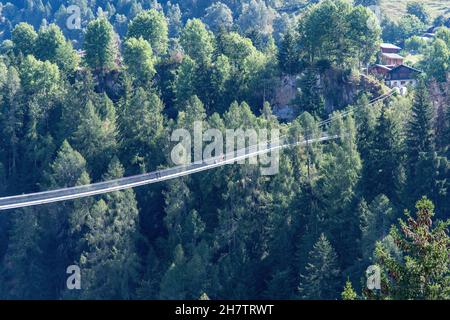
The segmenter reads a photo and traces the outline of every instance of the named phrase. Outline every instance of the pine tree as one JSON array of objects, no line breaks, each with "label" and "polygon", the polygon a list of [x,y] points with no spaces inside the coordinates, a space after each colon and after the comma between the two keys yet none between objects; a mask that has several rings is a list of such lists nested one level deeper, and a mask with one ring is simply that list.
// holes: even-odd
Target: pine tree
[{"label": "pine tree", "polygon": [[[161,262],[152,246],[151,245],[147,251],[146,256],[142,260],[143,274],[142,272],[141,280],[139,286],[136,291],[136,299],[155,299],[159,298],[160,285],[164,270],[162,270],[160,263]],[[139,255],[142,257],[142,254]]]},{"label": "pine tree", "polygon": [[202,294],[199,299],[200,300],[210,300],[210,299],[206,293],[202,293]]},{"label": "pine tree", "polygon": [[375,130],[370,159],[370,165],[367,169],[371,171],[371,175],[374,181],[369,181],[373,195],[384,194],[390,199],[396,200],[398,196],[398,188],[400,184],[399,174],[401,163],[401,137],[399,125],[392,118],[387,109],[383,107]]},{"label": "pine tree", "polygon": [[175,80],[173,85],[175,93],[176,103],[179,109],[184,105],[189,98],[197,92],[198,80],[196,76],[198,69],[197,65],[194,60],[189,57],[185,57],[182,62],[178,69]]},{"label": "pine tree", "polygon": [[41,246],[41,228],[36,210],[28,208],[16,210],[13,214],[11,230],[9,236],[8,245],[7,250],[3,259],[2,267],[0,267],[0,277],[1,281],[0,288],[0,293],[4,298],[15,299],[48,299],[55,298],[51,294],[46,275],[45,260]]},{"label": "pine tree", "polygon": [[53,159],[52,157],[56,150],[56,145],[52,135],[48,131],[43,129],[45,120],[38,124],[38,119],[30,109],[34,109],[34,102],[32,102],[29,109],[30,113],[29,120],[25,129],[26,131],[20,143],[21,153],[27,155],[21,158],[19,167],[21,173],[20,178],[20,183],[34,191],[34,187],[43,179],[43,173],[47,166]]},{"label": "pine tree", "polygon": [[185,251],[184,247],[181,243],[175,246],[173,250],[173,257],[170,262],[170,264],[161,281],[160,294],[160,298],[165,299],[196,299],[204,292],[209,291],[209,275],[210,269],[209,264],[210,258],[210,248],[206,242],[203,242],[194,248],[188,244],[190,249]]},{"label": "pine tree", "polygon": [[11,35],[11,39],[14,45],[14,50],[16,54],[20,53],[24,56],[28,55],[33,53],[36,40],[37,34],[33,27],[29,23],[23,22],[17,25],[13,30]]},{"label": "pine tree", "polygon": [[6,84],[4,87],[4,91],[1,112],[0,110],[1,134],[0,138],[2,149],[2,159],[5,166],[6,174],[9,177],[18,178],[16,176],[18,165],[18,149],[20,134],[23,124],[23,118],[24,114],[23,107],[20,100],[21,90],[21,82],[17,70],[13,67],[9,67],[8,70]]},{"label": "pine tree", "polygon": [[179,114],[177,120],[177,124],[179,127],[183,127],[187,129],[193,129],[194,121],[199,121],[203,122],[206,118],[206,111],[204,106],[201,100],[195,95],[188,98],[190,99],[183,105],[181,110],[181,114]]},{"label": "pine tree", "polygon": [[[182,241],[184,231],[182,228],[183,223],[192,208],[192,203],[190,199],[191,194],[186,182],[184,179],[178,179],[169,183],[167,190],[163,192],[165,200],[165,210],[166,216],[164,217],[164,221],[169,232],[168,245],[173,248]],[[191,237],[195,235],[187,235]],[[194,237],[193,241],[196,241]]]},{"label": "pine tree", "polygon": [[[69,218],[69,232],[68,239],[70,240],[71,252],[70,256],[75,264],[77,263],[80,255],[86,248],[86,242],[84,238],[86,230],[86,220],[90,213],[95,202],[95,198],[90,197],[83,198],[77,199],[73,201],[73,209],[70,213]],[[89,175],[86,171],[81,174],[76,185],[78,186],[87,185],[92,182]]]},{"label": "pine tree", "polygon": [[406,145],[407,195],[410,199],[416,199],[423,195],[427,195],[432,196],[435,188],[433,179],[435,170],[434,158],[434,147],[433,126],[432,121],[433,115],[433,111],[425,83],[422,80],[417,87],[415,93],[411,116],[407,124],[406,133]]},{"label": "pine tree", "polygon": [[329,142],[322,157],[319,167],[317,184],[313,185],[315,195],[317,195],[320,212],[323,216],[323,225],[331,240],[335,244],[335,248],[340,257],[342,265],[347,266],[351,264],[356,257],[358,249],[353,245],[358,231],[355,203],[353,202],[361,169],[361,160],[356,145],[356,130],[354,120],[348,117],[344,120],[337,119],[333,122],[328,130],[328,134],[340,136],[339,140]]},{"label": "pine tree", "polygon": [[296,43],[293,32],[289,29],[285,34],[282,40],[278,54],[278,60],[280,68],[284,73],[291,75],[298,73],[300,64],[298,50],[296,46]]},{"label": "pine tree", "polygon": [[354,114],[355,118],[355,123],[356,121],[359,131],[361,128],[361,133],[366,132],[365,137],[358,137],[358,141],[370,136],[369,132],[374,130],[377,123],[377,119],[379,118],[383,104],[379,103],[374,103],[370,104],[369,98],[367,94],[363,93],[356,101]]},{"label": "pine tree", "polygon": [[170,38],[174,38],[178,37],[182,27],[182,14],[178,3],[171,4],[169,1],[167,4],[168,9],[167,10],[168,30],[168,34]]},{"label": "pine tree", "polygon": [[432,121],[433,112],[428,92],[424,82],[421,81],[415,91],[414,100],[411,117],[408,123],[407,130],[407,141],[408,161],[409,163],[417,161],[421,152],[428,153],[434,151]]},{"label": "pine tree", "polygon": [[143,159],[141,171],[153,170],[163,161],[161,151],[164,146],[162,138],[164,132],[164,120],[163,111],[164,105],[156,94],[152,92],[148,92],[142,88],[138,87],[130,96],[123,100],[121,108],[122,113],[119,117],[119,123],[120,133],[122,140],[120,147],[123,159],[126,159],[127,167],[138,164],[139,159]]},{"label": "pine tree", "polygon": [[89,165],[92,169],[93,177],[97,178],[103,173],[114,154],[115,154],[117,146],[116,138],[117,134],[116,129],[116,120],[114,107],[110,101],[106,103],[108,111],[105,120],[101,118],[98,112],[90,101],[89,101],[86,106],[78,127],[73,136],[74,145],[78,150],[82,150],[82,152]]},{"label": "pine tree", "polygon": [[450,240],[448,233],[449,220],[445,221],[438,221],[433,228],[434,204],[424,197],[415,204],[417,210],[415,219],[406,211],[406,221],[400,220],[400,232],[396,226],[392,227],[390,235],[394,240],[395,246],[401,251],[401,256],[396,255],[387,247],[381,243],[377,243],[375,253],[382,272],[382,297],[393,299],[433,299],[450,299],[450,275],[448,266],[450,262],[449,248]]},{"label": "pine tree", "polygon": [[300,79],[299,84],[300,92],[297,100],[301,111],[305,111],[317,117],[321,117],[325,114],[324,105],[324,100],[320,89],[317,84],[318,80],[317,75],[315,70],[311,68],[307,68],[305,72]]},{"label": "pine tree", "polygon": [[[40,220],[39,218],[41,239],[40,248],[43,253],[44,269],[45,280],[47,284],[46,292],[54,299],[61,297],[62,291],[65,287],[66,276],[65,271],[68,266],[75,262],[74,252],[78,242],[77,238],[72,237],[72,233],[70,223],[71,218],[74,213],[76,201],[67,201],[56,204],[51,204],[47,206],[39,208]],[[45,188],[53,189],[76,186],[89,181],[86,170],[86,162],[80,153],[73,149],[67,141],[64,141],[57,153],[56,158],[51,164],[46,176],[47,183]]]},{"label": "pine tree", "polygon": [[[96,203],[86,221],[87,230],[85,234],[85,239],[87,243],[87,248],[80,257],[80,263],[85,271],[85,290],[83,294],[83,298],[110,299],[129,299],[133,297],[137,284],[137,276],[139,263],[135,245],[136,235],[138,228],[138,210],[133,190],[111,192]],[[117,158],[113,158],[104,177],[104,181],[123,177],[124,170]]]},{"label": "pine tree", "polygon": [[298,216],[297,209],[293,203],[296,192],[296,185],[293,173],[293,167],[291,162],[288,157],[281,156],[280,161],[280,172],[273,179],[269,191],[273,198],[272,211],[269,215],[267,226],[269,240],[267,246],[269,255],[264,262],[271,266],[272,271],[265,290],[263,296],[268,299],[290,299],[294,294],[296,288],[295,283],[295,255],[295,235],[296,229],[294,225]]},{"label": "pine tree", "polygon": [[259,261],[265,257],[271,237],[268,226],[270,225],[273,201],[264,185],[265,180],[258,167],[249,164],[234,167],[228,174],[229,178],[223,196],[224,206],[218,210],[218,220],[214,235],[219,246],[218,250],[226,255],[215,265],[215,269],[218,274],[220,286],[220,296],[228,296],[238,299],[247,296],[254,296],[265,287],[265,283],[257,281],[264,275]]},{"label": "pine tree", "polygon": [[361,249],[363,261],[363,264],[371,262],[376,241],[380,241],[388,234],[390,225],[394,219],[394,214],[393,209],[389,200],[386,196],[381,194],[374,199],[369,205],[363,200],[358,207],[359,215],[361,235]]},{"label": "pine tree", "polygon": [[61,109],[61,117],[58,126],[58,132],[57,137],[70,137],[77,129],[88,104],[98,100],[94,90],[95,84],[91,72],[87,72],[80,75],[80,79],[77,79],[74,84],[69,87],[66,94],[65,94]]},{"label": "pine tree", "polygon": [[231,103],[229,95],[227,95],[228,91],[228,83],[229,83],[232,71],[232,67],[230,63],[228,58],[224,55],[219,55],[214,62],[212,71],[210,75],[212,90],[209,90],[213,93],[208,98],[210,105],[210,109],[212,109],[216,112],[222,114],[229,105]]},{"label": "pine tree", "polygon": [[357,297],[357,295],[353,288],[351,283],[350,280],[347,280],[343,291],[341,294],[342,300],[355,300]]},{"label": "pine tree", "polygon": [[35,55],[38,59],[43,61],[48,60],[53,63],[57,64],[60,69],[69,72],[75,71],[78,66],[79,61],[79,57],[73,49],[71,42],[67,41],[59,27],[55,24],[51,24],[47,27],[40,29],[36,39],[34,50]]},{"label": "pine tree", "polygon": [[192,19],[187,22],[185,26],[180,35],[180,43],[187,55],[188,55],[195,61],[197,65],[204,67],[209,65],[212,60],[212,56],[214,49],[214,37],[212,32],[208,31],[202,21],[198,19]]},{"label": "pine tree", "polygon": [[102,17],[90,22],[87,27],[83,45],[86,52],[85,60],[90,68],[96,71],[100,70],[101,71],[110,70],[116,68],[116,60],[118,56],[118,50],[114,31],[111,25],[105,17]]},{"label": "pine tree", "polygon": [[184,274],[186,278],[186,283],[185,287],[187,299],[196,299],[204,292],[210,291],[210,281],[209,276],[211,271],[210,270],[211,250],[208,244],[203,241],[195,248],[190,258],[187,262],[184,268]]},{"label": "pine tree", "polygon": [[144,84],[149,83],[152,79],[156,72],[154,65],[155,63],[151,46],[147,41],[141,38],[138,39],[134,38],[130,38],[125,42],[124,53],[124,60],[126,64],[131,75],[133,75],[140,83]]},{"label": "pine tree", "polygon": [[355,120],[357,127],[357,146],[362,160],[361,185],[361,190],[364,197],[369,199],[375,195],[372,191],[373,176],[377,173],[373,171],[371,163],[374,158],[372,155],[373,151],[373,142],[375,138],[375,128],[377,124],[377,117],[378,104],[368,106],[369,100],[366,95],[362,95],[357,101],[355,107]]},{"label": "pine tree", "polygon": [[337,263],[337,256],[332,246],[324,234],[321,234],[318,240],[309,254],[308,263],[306,267],[305,274],[301,275],[301,279],[299,289],[300,296],[304,299],[334,299],[338,296],[339,274],[339,269]]},{"label": "pine tree", "polygon": [[56,187],[62,188],[65,187],[71,187],[75,185],[82,174],[85,170],[86,162],[80,153],[73,149],[70,144],[65,140],[62,145],[58,151],[57,156],[53,163],[51,165],[51,174],[49,174],[49,178],[50,186],[55,188]]},{"label": "pine tree", "polygon": [[186,295],[185,286],[185,276],[184,269],[185,259],[183,247],[180,243],[175,248],[173,255],[173,261],[164,275],[161,281],[160,296],[161,299],[172,299],[176,300],[185,299]]},{"label": "pine tree", "polygon": [[128,38],[133,37],[139,39],[141,36],[144,40],[148,41],[154,51],[154,55],[162,55],[166,53],[168,44],[168,27],[166,19],[162,11],[160,12],[154,9],[149,10],[140,12],[131,22],[128,28]]}]

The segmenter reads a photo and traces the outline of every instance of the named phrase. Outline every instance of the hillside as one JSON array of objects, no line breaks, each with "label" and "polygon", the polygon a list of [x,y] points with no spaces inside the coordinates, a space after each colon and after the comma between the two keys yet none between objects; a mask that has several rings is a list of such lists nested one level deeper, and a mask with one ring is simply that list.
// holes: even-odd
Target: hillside
[{"label": "hillside", "polygon": [[[406,12],[407,3],[412,0],[394,0],[396,1],[388,0],[381,0],[382,13],[383,11],[390,17],[395,20],[402,16],[402,14]],[[422,0],[421,2],[425,3],[428,7],[431,15],[434,18],[441,14],[450,14],[450,0]]]}]

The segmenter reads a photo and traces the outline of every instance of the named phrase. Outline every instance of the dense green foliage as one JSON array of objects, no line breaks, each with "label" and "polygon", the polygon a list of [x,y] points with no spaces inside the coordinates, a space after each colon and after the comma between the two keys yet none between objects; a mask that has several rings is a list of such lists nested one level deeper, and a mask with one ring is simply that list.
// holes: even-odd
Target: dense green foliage
[{"label": "dense green foliage", "polygon": [[417,215],[416,220],[406,211],[407,221],[400,220],[401,233],[395,226],[391,230],[389,235],[399,251],[397,256],[387,244],[377,243],[375,254],[377,259],[382,267],[382,275],[383,279],[381,295],[394,299],[440,299],[450,299],[450,277],[448,268],[449,262],[448,250],[450,239],[446,231],[450,223],[450,219],[444,222],[439,220],[433,228],[434,205],[425,197],[416,203]]},{"label": "dense green foliage", "polygon": [[[194,121],[204,121],[203,129],[276,129],[296,139],[320,137],[324,133],[340,137],[326,142],[289,148],[280,153],[278,174],[264,177],[258,166],[249,164],[230,165],[157,184],[85,198],[3,212],[0,216],[0,299],[98,299],[312,299],[405,298],[424,299],[449,298],[448,223],[432,221],[450,218],[450,140],[449,31],[444,26],[424,48],[423,80],[405,96],[395,95],[369,106],[367,102],[388,90],[381,84],[360,74],[361,67],[375,61],[380,41],[402,41],[421,32],[428,20],[422,6],[411,6],[408,14],[395,23],[387,21],[380,27],[371,10],[344,0],[282,2],[264,1],[182,1],[164,2],[132,0],[112,1],[29,1],[0,3],[0,196],[89,184],[173,166],[170,155],[174,143],[169,140],[174,129],[185,128],[192,133]],[[275,105],[286,78],[291,82],[295,92],[290,102],[295,118],[285,124],[275,116],[270,104]],[[375,293],[364,290],[366,268],[376,263],[382,267],[382,291]],[[82,290],[66,289],[66,267],[74,264],[81,267]],[[76,3],[82,11],[81,30],[67,29],[68,4]],[[404,209],[410,210],[417,203],[417,218],[399,222],[400,232],[394,228]],[[319,126],[319,120],[334,119],[324,126]],[[377,1],[357,1],[364,6]]]}]

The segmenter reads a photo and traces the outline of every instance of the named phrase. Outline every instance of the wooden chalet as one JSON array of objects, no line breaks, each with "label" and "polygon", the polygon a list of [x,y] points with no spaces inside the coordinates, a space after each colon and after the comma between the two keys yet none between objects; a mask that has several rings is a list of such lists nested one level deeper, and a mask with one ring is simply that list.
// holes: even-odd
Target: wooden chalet
[{"label": "wooden chalet", "polygon": [[392,88],[396,87],[400,88],[408,86],[415,86],[417,83],[417,77],[421,72],[421,71],[412,67],[408,66],[402,64],[393,68],[386,74],[385,81],[386,85]]}]

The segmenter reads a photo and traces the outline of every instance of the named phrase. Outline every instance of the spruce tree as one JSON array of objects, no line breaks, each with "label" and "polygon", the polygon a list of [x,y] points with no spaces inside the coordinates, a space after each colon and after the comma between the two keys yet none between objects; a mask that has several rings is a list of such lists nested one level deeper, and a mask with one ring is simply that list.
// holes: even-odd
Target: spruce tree
[{"label": "spruce tree", "polygon": [[353,288],[351,283],[350,280],[347,280],[343,291],[341,294],[342,300],[355,300],[357,297],[357,295]]},{"label": "spruce tree", "polygon": [[136,165],[139,159],[143,159],[143,171],[155,170],[156,166],[162,163],[162,157],[161,150],[164,146],[162,138],[164,133],[164,120],[163,111],[164,105],[157,95],[153,92],[148,92],[140,87],[123,100],[121,107],[121,113],[119,117],[119,124],[121,140],[120,149],[128,168],[131,165]]},{"label": "spruce tree", "polygon": [[406,210],[406,221],[400,220],[400,230],[394,225],[389,234],[394,240],[395,246],[400,250],[401,256],[396,255],[387,247],[379,242],[376,247],[375,254],[382,271],[382,297],[393,299],[450,299],[450,275],[448,266],[450,262],[449,247],[450,239],[448,233],[449,220],[445,221],[437,221],[433,227],[434,206],[432,202],[424,197],[416,203],[416,217],[412,217]]},{"label": "spruce tree", "polygon": [[[66,276],[65,272],[67,267],[73,264],[76,259],[74,255],[75,249],[78,243],[78,239],[72,236],[70,221],[75,210],[75,204],[78,201],[66,201],[58,204],[51,204],[38,208],[40,215],[40,233],[41,239],[40,247],[43,253],[43,257],[47,284],[47,290],[53,299],[60,298],[63,290],[66,288]],[[57,153],[56,158],[51,164],[46,176],[46,189],[53,189],[71,187],[84,183],[89,182],[86,170],[86,162],[80,153],[73,149],[67,141],[64,141]]]},{"label": "spruce tree", "polygon": [[185,261],[184,251],[182,245],[178,244],[175,248],[173,254],[173,259],[168,269],[164,275],[161,281],[160,288],[160,299],[173,299],[177,300],[186,299],[185,280],[184,266],[186,262]]},{"label": "spruce tree", "polygon": [[395,121],[389,113],[389,110],[383,107],[375,129],[375,133],[372,148],[369,170],[372,172],[373,180],[370,184],[373,196],[383,193],[390,199],[396,201],[399,195],[398,190],[400,183],[399,173],[401,164],[401,134],[399,125]]},{"label": "spruce tree", "polygon": [[339,276],[339,268],[337,262],[337,255],[330,243],[323,233],[321,234],[318,240],[309,254],[308,259],[308,263],[306,267],[305,272],[301,277],[299,288],[300,297],[304,299],[314,299],[325,300],[334,299],[338,296]]},{"label": "spruce tree", "polygon": [[307,68],[301,78],[299,82],[300,93],[297,99],[300,111],[304,111],[308,112],[314,116],[321,118],[325,114],[324,105],[324,99],[321,93],[321,91],[317,83],[318,79],[316,71],[312,68]]},{"label": "spruce tree", "polygon": [[12,30],[11,39],[14,45],[14,50],[16,54],[20,53],[24,56],[29,54],[33,54],[35,44],[37,36],[37,34],[33,27],[29,24],[25,22],[21,22]]},{"label": "spruce tree", "polygon": [[294,31],[288,30],[284,35],[280,45],[280,48],[278,54],[278,60],[281,71],[287,74],[292,75],[296,74],[299,70],[299,64],[300,66],[298,50],[296,46],[296,43],[293,32]]},{"label": "spruce tree", "polygon": [[71,42],[67,41],[59,27],[55,24],[51,24],[47,27],[41,28],[36,39],[34,50],[35,55],[38,59],[43,61],[48,60],[53,63],[57,64],[60,69],[69,72],[75,71],[78,66],[79,61],[79,57],[73,49]]},{"label": "spruce tree", "polygon": [[198,19],[192,19],[187,22],[185,26],[180,35],[179,41],[187,55],[188,55],[195,61],[197,65],[203,66],[207,66],[211,63],[212,59],[212,55],[214,51],[214,36],[212,32],[208,31],[202,21]]},{"label": "spruce tree", "polygon": [[367,264],[371,262],[376,241],[380,241],[388,234],[390,225],[394,219],[394,211],[390,201],[386,196],[381,194],[376,197],[369,205],[363,200],[359,206],[359,215],[361,235],[361,249],[363,261],[363,264]]},{"label": "spruce tree", "polygon": [[428,153],[434,150],[432,123],[433,112],[427,88],[422,80],[415,91],[411,117],[407,126],[407,136],[406,140],[408,157],[408,163],[410,163],[418,160],[419,154],[423,152]]},{"label": "spruce tree", "polygon": [[86,162],[80,153],[72,148],[70,144],[65,140],[60,148],[57,153],[57,157],[56,158],[51,165],[50,170],[49,177],[50,187],[57,188],[70,187],[75,186],[78,180],[82,174],[85,170]]},{"label": "spruce tree", "polygon": [[90,22],[87,27],[85,36],[83,46],[86,51],[85,60],[90,68],[95,71],[104,71],[114,69],[116,68],[116,60],[118,56],[118,50],[114,31],[111,25],[105,17],[101,17]]},{"label": "spruce tree", "polygon": [[366,95],[362,95],[357,101],[355,107],[355,121],[357,128],[356,144],[361,157],[362,163],[360,186],[360,191],[364,198],[371,200],[377,193],[373,192],[373,185],[377,172],[373,170],[373,162],[375,158],[373,155],[373,145],[375,137],[376,137],[375,128],[377,124],[378,110],[378,105],[368,105],[369,101],[368,97]]},{"label": "spruce tree", "polygon": [[178,69],[175,80],[173,85],[175,93],[176,103],[179,109],[184,105],[189,98],[197,92],[198,80],[196,76],[198,69],[196,62],[188,56],[183,59],[183,61]]},{"label": "spruce tree", "polygon": [[58,124],[58,133],[56,137],[59,143],[61,137],[70,137],[77,129],[86,110],[86,106],[90,103],[93,104],[98,98],[94,90],[95,84],[91,72],[87,72],[80,75],[80,78],[75,81],[67,90],[61,108],[61,113],[60,120]]},{"label": "spruce tree", "polygon": [[20,133],[24,125],[23,120],[24,112],[20,97],[21,95],[21,81],[17,70],[13,67],[8,67],[6,85],[4,86],[2,104],[0,112],[1,134],[0,142],[3,150],[1,157],[5,166],[5,172],[8,177],[17,178],[15,175],[17,173],[19,153],[18,152]]},{"label": "spruce tree", "polygon": [[153,54],[152,49],[149,43],[145,40],[141,38],[138,39],[134,38],[129,38],[125,43],[123,56],[129,72],[139,83],[145,84],[149,83],[152,79],[156,72],[154,67],[155,61]]},{"label": "spruce tree", "polygon": [[[133,190],[129,189],[122,191],[117,191],[107,194],[95,204],[86,220],[87,230],[84,237],[87,243],[87,247],[80,257],[80,262],[86,274],[84,298],[109,299],[129,299],[134,296],[137,285],[137,278],[139,263],[135,244],[138,227],[138,213],[137,204]],[[113,158],[104,177],[104,181],[123,177],[124,169],[117,158]]]},{"label": "spruce tree", "polygon": [[406,150],[407,188],[407,192],[406,196],[410,199],[416,199],[423,195],[432,196],[435,188],[433,179],[435,170],[435,165],[433,160],[434,154],[434,144],[433,125],[432,121],[433,117],[433,111],[428,92],[424,82],[420,81],[415,92],[413,105],[411,115],[406,127],[406,137],[405,144]]},{"label": "spruce tree", "polygon": [[117,134],[116,127],[116,119],[114,107],[110,101],[106,103],[106,115],[103,120],[99,113],[95,108],[93,104],[89,101],[86,106],[80,120],[78,127],[73,136],[74,146],[81,151],[92,170],[92,174],[94,178],[98,178],[104,171],[117,149],[117,143],[116,138]]},{"label": "spruce tree", "polygon": [[[344,266],[348,266],[356,257],[357,253],[357,249],[354,245],[354,240],[356,236],[358,228],[355,204],[353,201],[357,189],[361,168],[361,161],[356,144],[356,130],[354,120],[348,117],[344,120],[338,119],[333,122],[328,130],[328,135],[336,135],[340,137],[338,140],[330,141],[324,150],[325,152],[319,165],[318,176],[317,183],[313,185],[315,195],[317,195],[320,213],[323,217],[323,225],[331,240],[335,244],[335,248],[340,257],[341,262]],[[339,115],[335,112],[334,116]]]},{"label": "spruce tree", "polygon": [[9,236],[8,245],[0,270],[0,294],[3,298],[16,299],[51,299],[55,297],[49,287],[45,264],[45,258],[41,247],[42,239],[42,227],[39,222],[37,211],[32,208],[26,208],[24,209],[19,209],[13,212],[12,223]]},{"label": "spruce tree", "polygon": [[154,51],[154,55],[162,55],[166,53],[168,44],[168,27],[166,19],[162,11],[160,12],[154,9],[151,9],[147,11],[142,11],[133,19],[129,25],[128,30],[128,36],[129,38],[133,37],[138,39],[141,37],[149,43]]}]

